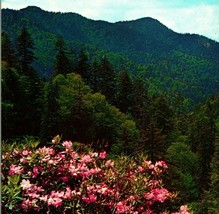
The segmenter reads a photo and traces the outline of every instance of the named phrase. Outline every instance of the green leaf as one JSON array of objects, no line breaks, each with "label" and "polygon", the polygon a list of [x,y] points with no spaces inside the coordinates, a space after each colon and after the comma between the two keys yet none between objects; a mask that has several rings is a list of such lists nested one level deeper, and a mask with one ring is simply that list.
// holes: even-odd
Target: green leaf
[{"label": "green leaf", "polygon": [[10,211],[11,210],[13,209],[13,205],[11,203],[9,206]]}]

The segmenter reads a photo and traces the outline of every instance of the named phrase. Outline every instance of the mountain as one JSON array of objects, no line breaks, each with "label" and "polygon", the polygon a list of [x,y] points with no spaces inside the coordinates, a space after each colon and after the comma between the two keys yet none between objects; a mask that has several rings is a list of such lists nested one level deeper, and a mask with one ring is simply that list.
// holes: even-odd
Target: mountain
[{"label": "mountain", "polygon": [[165,26],[157,20],[149,17],[135,20],[112,23],[101,21],[94,21],[75,13],[48,12],[34,6],[30,6],[20,10],[2,9],[2,30],[6,32],[14,41],[21,28],[27,26],[36,44],[36,48],[35,52],[38,59],[36,66],[39,72],[44,75],[51,75],[53,67],[54,55],[54,47],[55,41],[58,36],[63,36],[70,49],[78,50],[82,47],[86,47],[89,51],[91,56],[109,55],[115,65],[128,67],[132,73],[141,74],[149,80],[149,90],[153,93],[156,91],[170,91],[173,93],[180,93],[191,98],[196,101],[200,101],[206,97],[219,91],[219,43],[200,35],[180,34],[173,31]]}]

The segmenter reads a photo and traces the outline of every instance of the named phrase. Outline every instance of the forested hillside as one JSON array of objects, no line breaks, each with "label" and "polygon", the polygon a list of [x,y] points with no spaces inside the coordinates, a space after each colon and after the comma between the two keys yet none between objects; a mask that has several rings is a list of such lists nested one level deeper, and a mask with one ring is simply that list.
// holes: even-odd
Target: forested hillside
[{"label": "forested hillside", "polygon": [[2,30],[7,33],[14,43],[17,34],[23,26],[28,28],[36,44],[34,52],[38,60],[34,65],[41,76],[47,77],[53,75],[54,48],[54,44],[57,37],[62,36],[66,42],[71,60],[75,62],[75,53],[84,47],[89,53],[88,57],[91,62],[94,57],[100,58],[103,56],[107,56],[116,68],[123,66],[131,73],[136,74],[140,74],[149,80],[150,87],[149,91],[152,95],[158,91],[167,91],[172,94],[179,93],[189,98],[198,103],[218,91],[219,71],[218,73],[219,61],[219,43],[199,35],[179,34],[169,29],[158,21],[151,18],[144,18],[133,21],[110,23],[102,21],[94,21],[73,13],[57,13],[44,11],[37,7],[28,7],[18,11],[7,9],[2,9]]},{"label": "forested hillside", "polygon": [[[47,146],[53,137],[59,134],[63,140],[71,139],[86,146],[98,152],[107,151],[112,158],[116,159],[118,155],[135,158],[141,153],[154,163],[160,160],[165,160],[169,167],[169,172],[162,178],[171,192],[178,192],[177,204],[186,203],[196,213],[210,213],[214,214],[218,212],[219,191],[216,187],[218,182],[219,96],[218,43],[198,35],[181,35],[170,30],[154,19],[146,18],[129,22],[120,22],[113,24],[100,21],[93,21],[71,13],[67,14],[47,12],[35,7],[29,7],[20,11],[2,10],[2,58],[1,62],[2,102],[2,137],[5,144],[9,145],[13,142],[23,142],[22,139],[38,139],[41,146]],[[177,210],[169,205],[172,210]]]}]

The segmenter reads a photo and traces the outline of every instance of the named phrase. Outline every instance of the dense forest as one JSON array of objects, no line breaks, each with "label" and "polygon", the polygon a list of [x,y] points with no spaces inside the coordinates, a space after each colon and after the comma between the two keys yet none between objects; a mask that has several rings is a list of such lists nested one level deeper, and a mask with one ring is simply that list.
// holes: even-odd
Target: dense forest
[{"label": "dense forest", "polygon": [[[49,13],[35,7],[30,7],[19,11],[3,10],[2,52],[2,59],[1,63],[2,71],[1,79],[2,89],[2,139],[8,143],[21,139],[25,136],[31,136],[40,140],[41,144],[45,145],[55,136],[59,134],[66,140],[70,139],[91,146],[94,150],[99,151],[104,148],[112,158],[122,154],[133,156],[140,153],[146,154],[152,162],[166,160],[170,169],[164,179],[171,191],[177,191],[179,203],[187,203],[195,213],[207,213],[216,214],[219,210],[218,168],[219,160],[219,86],[218,56],[219,52],[219,43],[197,35],[180,35],[168,29],[157,21],[150,18],[129,22],[119,22],[114,25],[105,22],[88,20],[76,14]],[[57,20],[62,23],[60,29],[56,27]],[[40,21],[43,16],[49,23]],[[77,32],[78,38],[74,38],[73,32]],[[101,26],[101,34],[96,30]],[[72,22],[67,21],[74,15]],[[145,28],[148,33],[145,38]],[[75,26],[70,28],[64,25]]]},{"label": "dense forest", "polygon": [[34,62],[33,66],[41,76],[47,79],[53,74],[53,63],[55,59],[55,48],[54,44],[57,37],[63,37],[68,48],[68,54],[74,64],[77,60],[76,53],[83,49],[87,51],[89,63],[104,56],[108,58],[117,70],[124,66],[130,74],[137,74],[148,80],[149,87],[148,91],[150,95],[156,94],[157,92],[168,91],[168,94],[173,94],[179,93],[188,98],[193,102],[202,102],[211,95],[217,93],[219,89],[219,74],[218,70],[219,64],[219,43],[199,35],[181,34],[175,32],[165,26],[157,20],[148,17],[136,20],[124,22],[110,23],[102,21],[94,21],[86,18],[74,13],[60,13],[48,12],[33,6],[18,10],[2,9],[2,28],[14,42],[21,28],[25,26],[30,32],[35,43],[35,48],[34,52],[38,60]]}]

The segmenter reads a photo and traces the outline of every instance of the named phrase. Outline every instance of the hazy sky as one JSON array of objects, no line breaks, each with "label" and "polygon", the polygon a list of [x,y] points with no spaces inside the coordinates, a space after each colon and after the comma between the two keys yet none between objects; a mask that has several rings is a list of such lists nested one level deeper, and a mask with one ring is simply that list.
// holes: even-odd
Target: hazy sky
[{"label": "hazy sky", "polygon": [[32,5],[38,6],[47,11],[64,12],[75,12],[92,19],[112,22],[137,19],[144,17],[151,17],[157,19],[168,27],[177,32],[182,33],[195,33],[203,35],[219,42],[219,0],[2,0],[2,8],[19,9]]}]

